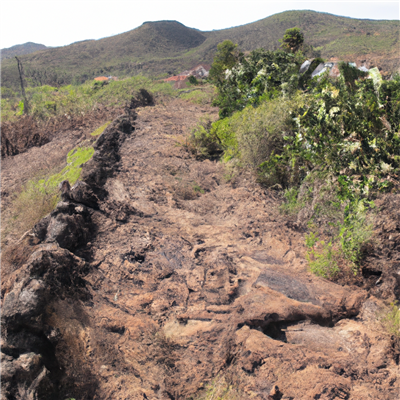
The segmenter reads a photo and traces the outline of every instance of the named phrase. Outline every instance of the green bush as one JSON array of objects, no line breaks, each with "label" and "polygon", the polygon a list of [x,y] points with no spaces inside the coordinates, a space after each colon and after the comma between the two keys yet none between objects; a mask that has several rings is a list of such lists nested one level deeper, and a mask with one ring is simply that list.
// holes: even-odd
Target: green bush
[{"label": "green bush", "polygon": [[191,76],[193,75],[189,76],[188,80],[191,85],[198,85],[199,83],[195,76]]},{"label": "green bush", "polygon": [[396,302],[390,303],[390,307],[384,311],[382,316],[381,321],[384,327],[389,334],[394,336],[398,341],[400,338],[400,311],[399,304],[396,300]]},{"label": "green bush", "polygon": [[255,108],[251,106],[247,107],[242,111],[235,114],[231,119],[230,127],[235,133],[241,158],[244,164],[249,165],[256,168],[273,154],[279,154],[283,151],[284,143],[284,137],[289,134],[288,131],[291,130],[291,124],[288,120],[289,114],[289,102],[282,99],[275,99],[268,102],[264,102],[260,106]]},{"label": "green bush", "polygon": [[382,84],[379,92],[376,91],[372,80],[355,81],[355,89],[348,88],[343,76],[332,82],[325,76],[307,96],[307,100],[293,111],[294,121],[297,125],[293,135],[287,137],[284,151],[279,158],[268,160],[265,166],[267,171],[277,164],[286,166],[292,175],[298,174],[298,167],[302,170],[303,177],[313,170],[318,169],[337,177],[343,199],[369,195],[369,191],[384,191],[393,186],[397,179],[400,157],[399,111],[400,103],[400,79],[394,80],[386,85]]},{"label": "green bush", "polygon": [[372,218],[368,217],[366,203],[369,209],[373,206],[373,202],[368,203],[362,200],[358,200],[350,203],[346,208],[344,212],[345,217],[343,222],[340,226],[338,237],[344,257],[351,262],[353,271],[356,275],[357,271],[357,266],[362,256],[363,247],[368,243],[369,243],[373,235],[373,227]]},{"label": "green bush", "polygon": [[3,121],[9,120],[15,117],[16,113],[12,103],[10,100],[4,99],[2,97],[0,105],[1,111],[1,117]]},{"label": "green bush", "polygon": [[335,247],[331,241],[327,242],[321,240],[312,233],[306,238],[306,243],[309,248],[306,257],[309,263],[310,271],[316,275],[325,278],[333,279],[336,278],[340,270],[339,266],[340,254],[339,250]]},{"label": "green bush", "polygon": [[347,204],[342,213],[342,204],[340,201],[332,202],[331,207],[332,215],[328,215],[326,207],[324,211],[318,210],[317,217],[323,217],[322,223],[330,225],[328,230],[322,229],[311,222],[309,223],[310,233],[306,236],[307,256],[311,272],[319,276],[332,279],[336,278],[340,272],[345,273],[351,272],[352,274],[357,275],[359,268],[359,263],[362,258],[365,246],[370,242],[373,235],[373,229],[372,218],[368,216],[368,210],[372,205],[364,200],[355,200]]},{"label": "green bush", "polygon": [[16,114],[18,116],[20,116],[24,114],[24,110],[25,108],[23,100],[22,102],[21,100],[18,104],[18,110]]},{"label": "green bush", "polygon": [[198,124],[192,129],[191,136],[191,143],[197,151],[198,156],[206,158],[218,156],[223,152],[220,139],[215,135],[215,131],[212,130],[212,120],[210,116],[206,116],[201,118]]},{"label": "green bush", "polygon": [[294,54],[279,51],[271,52],[260,49],[238,59],[216,82],[218,94],[215,104],[220,107],[220,120],[200,130],[197,135],[200,143],[206,143],[208,148],[216,145],[221,150],[225,161],[235,158],[243,165],[247,165],[258,171],[260,182],[267,186],[285,190],[286,202],[280,209],[286,213],[300,212],[297,217],[314,224],[310,234],[317,241],[309,249],[308,255],[311,269],[317,274],[330,278],[336,277],[341,269],[357,273],[365,244],[371,240],[372,224],[368,216],[371,212],[372,200],[380,193],[398,187],[400,168],[400,75],[395,75],[391,81],[384,81],[376,68],[367,74],[344,62],[339,65],[341,75],[337,78],[330,78],[328,72],[311,80],[311,72],[321,59],[314,60],[309,71],[299,76],[299,66],[304,59],[300,51]]},{"label": "green bush", "polygon": [[280,51],[275,52],[259,49],[251,52],[248,57],[240,57],[236,63],[230,68],[225,70],[224,74],[216,83],[218,94],[213,104],[220,108],[220,117],[224,118],[231,115],[236,111],[241,110],[250,104],[259,104],[263,101],[278,97],[282,94],[288,95],[295,92],[299,84],[299,78],[297,73],[303,60],[303,56],[300,52],[295,54],[287,53]]},{"label": "green bush", "polygon": [[[259,165],[266,184],[271,185],[279,184],[284,188],[299,184],[313,170],[320,169],[337,177],[344,198],[367,196],[370,191],[386,191],[396,183],[400,165],[400,78],[397,74],[392,81],[383,81],[378,72],[372,69],[368,80],[365,73],[343,62],[339,66],[342,75],[336,79],[329,78],[327,73],[315,79],[299,77],[298,70],[302,57],[301,53],[293,54],[261,50],[252,51],[248,57],[242,57],[232,68],[225,71],[225,77],[217,83],[218,95],[215,104],[219,105],[221,117],[230,117],[227,122],[221,123],[221,127],[229,127],[229,140],[237,149],[236,155],[240,156],[250,165]],[[208,138],[216,138],[228,157],[232,157],[236,153],[222,140],[217,128],[218,121],[209,132]],[[271,129],[265,125],[274,121],[274,111],[277,115],[275,125]],[[283,131],[283,143],[279,134],[271,135],[269,131]],[[291,118],[281,120],[285,111]],[[306,92],[296,92],[299,87],[305,88]],[[254,112],[250,105],[257,107]],[[271,143],[272,138],[276,139],[276,143]]]},{"label": "green bush", "polygon": [[300,49],[304,42],[304,36],[301,31],[298,27],[293,27],[295,28],[290,28],[286,30],[282,40],[279,41],[282,43],[281,46],[285,51],[292,52],[294,53]]},{"label": "green bush", "polygon": [[285,199],[283,203],[280,207],[281,213],[289,215],[293,215],[297,214],[304,205],[298,198],[299,192],[298,188],[296,187],[292,187],[288,189],[285,189],[283,194],[284,198]]},{"label": "green bush", "polygon": [[2,86],[1,89],[1,98],[4,99],[14,99],[17,97],[17,93],[12,90],[12,89],[5,87]]}]

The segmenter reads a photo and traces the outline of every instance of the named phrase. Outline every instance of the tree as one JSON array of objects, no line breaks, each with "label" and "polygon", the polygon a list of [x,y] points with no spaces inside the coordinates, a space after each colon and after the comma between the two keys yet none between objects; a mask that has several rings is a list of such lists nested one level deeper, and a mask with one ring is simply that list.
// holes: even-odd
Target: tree
[{"label": "tree", "polygon": [[21,90],[24,101],[24,105],[23,112],[24,114],[28,114],[29,112],[29,108],[28,101],[26,97],[24,81],[25,79],[23,67],[22,62],[17,58],[19,57],[15,56],[16,59],[18,64],[18,69],[20,78]]},{"label": "tree", "polygon": [[214,57],[214,60],[209,73],[210,80],[217,84],[223,81],[224,75],[225,70],[233,67],[243,55],[237,47],[238,45],[229,40],[225,40],[217,45],[217,51]]},{"label": "tree", "polygon": [[304,42],[304,37],[300,29],[296,27],[292,28],[290,28],[286,30],[282,40],[280,40],[281,44],[282,42],[281,47],[285,50],[289,52],[295,53],[296,52],[301,48]]},{"label": "tree", "polygon": [[188,79],[190,84],[194,85],[198,85],[199,83],[195,76],[191,75]]}]

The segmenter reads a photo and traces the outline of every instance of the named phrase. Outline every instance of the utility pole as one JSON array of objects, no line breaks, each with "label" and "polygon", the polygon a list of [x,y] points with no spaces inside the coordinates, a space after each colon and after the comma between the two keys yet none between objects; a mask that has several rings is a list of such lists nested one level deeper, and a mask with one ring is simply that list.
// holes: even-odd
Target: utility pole
[{"label": "utility pole", "polygon": [[29,107],[28,102],[26,96],[24,84],[24,78],[25,80],[23,66],[21,61],[19,60],[17,56],[15,56],[16,60],[17,60],[19,73],[21,86],[21,89],[24,101],[24,114],[28,114],[29,112]]}]

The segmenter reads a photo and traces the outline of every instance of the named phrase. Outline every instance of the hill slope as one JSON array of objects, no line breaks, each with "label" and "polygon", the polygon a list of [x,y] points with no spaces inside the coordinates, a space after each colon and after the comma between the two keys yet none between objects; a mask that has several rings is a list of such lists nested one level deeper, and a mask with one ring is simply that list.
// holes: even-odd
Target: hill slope
[{"label": "hill slope", "polygon": [[[200,62],[211,62],[218,43],[226,39],[236,42],[243,51],[251,51],[257,48],[276,49],[286,29],[296,26],[300,27],[304,33],[306,42],[317,48],[325,58],[335,57],[346,60],[367,60],[372,64],[380,66],[384,72],[390,73],[399,69],[399,21],[384,21],[362,20],[336,16],[312,11],[289,11],[274,15],[256,22],[233,28],[209,32],[203,32],[187,27],[175,21],[148,22],[131,31],[104,39],[87,41],[24,56],[23,60],[28,78],[38,72],[44,76],[43,80],[50,84],[61,84],[73,82],[81,82],[100,74],[129,75],[141,74],[154,75],[167,72],[172,74],[191,67]],[[14,60],[5,60],[2,67],[2,78],[3,86],[18,87],[17,67]]]},{"label": "hill slope", "polygon": [[9,48],[5,48],[0,50],[1,52],[1,60],[13,58],[13,57],[23,55],[29,54],[40,50],[44,50],[48,48],[44,45],[31,42],[28,42],[20,45],[16,45]]}]

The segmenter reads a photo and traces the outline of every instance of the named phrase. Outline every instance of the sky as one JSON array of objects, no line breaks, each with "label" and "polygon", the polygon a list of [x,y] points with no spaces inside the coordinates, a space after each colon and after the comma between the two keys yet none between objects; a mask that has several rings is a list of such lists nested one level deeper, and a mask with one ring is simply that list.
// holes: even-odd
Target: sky
[{"label": "sky", "polygon": [[67,45],[77,41],[89,39],[99,39],[128,31],[138,27],[145,21],[176,20],[189,27],[205,31],[222,29],[250,23],[287,10],[314,10],[352,18],[400,20],[400,0],[388,1],[329,1],[325,0],[311,1],[297,1],[219,0],[178,1],[174,0],[114,0],[110,1],[98,0],[0,0],[0,48],[7,48],[17,44],[32,42],[54,47]]}]

